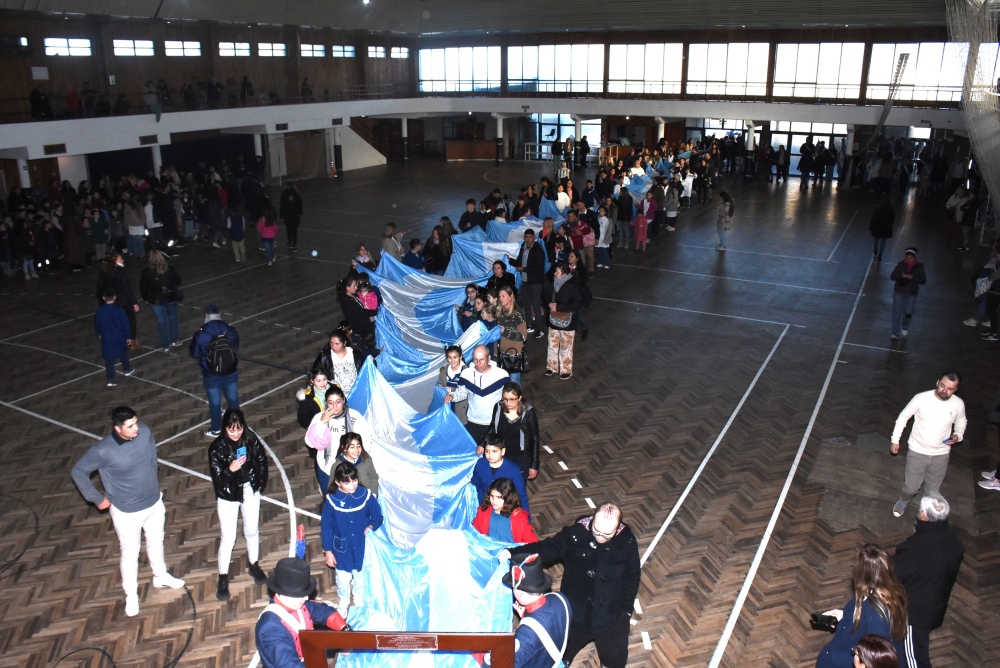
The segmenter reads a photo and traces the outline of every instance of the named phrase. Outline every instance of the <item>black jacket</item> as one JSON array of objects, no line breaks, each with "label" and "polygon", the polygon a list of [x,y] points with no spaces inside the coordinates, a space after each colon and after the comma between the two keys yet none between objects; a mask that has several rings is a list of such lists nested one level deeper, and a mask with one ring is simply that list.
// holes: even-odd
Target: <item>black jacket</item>
[{"label": "black jacket", "polygon": [[932,630],[941,626],[947,609],[948,601],[964,555],[963,543],[946,520],[934,522],[918,520],[916,524],[916,532],[897,547],[894,558],[894,569],[907,594],[909,624],[914,627]]},{"label": "black jacket", "polygon": [[556,303],[556,311],[563,312],[568,312],[572,314],[572,318],[569,326],[564,328],[555,327],[550,321],[550,326],[555,330],[564,329],[570,331],[575,331],[577,327],[579,312],[583,302],[583,294],[580,286],[575,276],[571,276],[568,281],[562,285],[561,289],[554,291],[550,301]]},{"label": "black jacket", "polygon": [[498,278],[495,274],[491,274],[485,286],[486,290],[494,289],[498,290],[503,287],[509,287],[513,292],[515,296],[517,295],[516,280],[514,274],[506,271]]},{"label": "black jacket", "polygon": [[[209,447],[209,464],[215,493],[218,498],[229,501],[243,501],[243,485],[249,482],[254,491],[263,491],[266,487],[268,476],[268,462],[267,455],[259,439],[251,429],[245,428],[239,442],[231,442],[224,433],[215,439]],[[247,462],[235,473],[229,470],[230,464],[237,459],[236,452],[241,445],[247,447]]]},{"label": "black jacket", "polygon": [[370,310],[365,308],[355,297],[343,296],[340,301],[342,311],[344,318],[349,321],[354,334],[363,339],[375,333],[375,324],[369,319],[377,315],[377,310]]},{"label": "black jacket", "polygon": [[[332,353],[328,343],[321,351],[313,363],[311,369],[321,369],[331,383],[335,383],[334,372],[334,367],[332,359]],[[360,371],[362,365],[365,359],[365,355],[356,349],[353,351],[356,370]],[[308,422],[304,427],[308,428]]]},{"label": "black jacket", "polygon": [[462,214],[459,221],[459,232],[465,232],[475,226],[480,226],[485,232],[486,228],[486,218],[477,210],[470,212],[467,211]]},{"label": "black jacket", "polygon": [[[297,393],[297,420],[300,426],[304,429],[308,429],[314,416],[321,411],[315,397],[313,388],[310,387]],[[308,448],[311,454],[315,452],[315,448]]]},{"label": "black jacket", "polygon": [[[531,405],[523,402],[524,411],[519,422],[520,442],[515,448],[505,445],[507,457],[513,460],[529,461],[528,469],[540,470],[539,459],[539,434],[537,414]],[[497,433],[500,420],[504,411],[502,400],[494,406],[490,427],[491,433]]]},{"label": "black jacket", "polygon": [[300,221],[303,213],[303,203],[300,195],[296,189],[290,186],[283,191],[281,197],[279,206],[280,210],[279,216],[286,224],[289,222],[296,223]]},{"label": "black jacket", "polygon": [[110,271],[103,270],[99,273],[95,296],[100,304],[103,304],[103,294],[106,288],[110,288],[114,291],[116,298],[114,304],[130,310],[138,303],[131,288],[128,275],[123,267],[114,266]]},{"label": "black jacket", "polygon": [[624,615],[631,615],[640,580],[640,562],[637,542],[630,528],[622,523],[616,536],[604,544],[597,543],[589,528],[591,516],[584,516],[552,537],[511,549],[512,561],[518,561],[533,553],[538,553],[546,565],[562,560],[564,568],[560,590],[569,600],[572,608],[572,626],[592,633],[604,630]]},{"label": "black jacket", "polygon": [[178,301],[175,297],[177,293],[168,294],[169,289],[176,289],[180,284],[180,278],[173,267],[168,267],[167,273],[159,274],[151,267],[146,267],[141,274],[139,288],[142,299],[148,304],[164,304]]},{"label": "black jacket", "polygon": [[[525,266],[516,265],[519,270],[526,272],[525,281],[528,284],[537,284],[544,283],[545,271],[545,251],[541,248],[539,240],[537,239],[528,251]],[[513,264],[520,262],[524,247],[523,242],[518,254]]]}]

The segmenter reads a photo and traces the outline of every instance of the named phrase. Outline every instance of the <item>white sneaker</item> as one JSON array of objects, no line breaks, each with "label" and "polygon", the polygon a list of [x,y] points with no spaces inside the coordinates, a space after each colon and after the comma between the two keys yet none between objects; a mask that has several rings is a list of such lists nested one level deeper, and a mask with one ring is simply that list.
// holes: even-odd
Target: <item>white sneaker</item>
[{"label": "white sneaker", "polygon": [[185,584],[184,580],[174,577],[167,572],[164,576],[154,576],[152,582],[153,586],[157,588],[165,588],[178,589],[183,588]]},{"label": "white sneaker", "polygon": [[996,474],[996,470],[991,470],[993,471],[983,471],[981,472],[981,476],[985,479],[990,480],[995,478]]},{"label": "white sneaker", "polygon": [[988,328],[991,327],[991,322],[988,320],[987,320],[980,323],[982,327]]},{"label": "white sneaker", "polygon": [[901,336],[905,338],[906,337],[908,336],[908,330],[906,329],[902,329],[901,332]]},{"label": "white sneaker", "polygon": [[977,326],[980,323],[975,318],[971,317],[967,319],[962,321],[964,325],[968,326],[973,327]]},{"label": "white sneaker", "polygon": [[125,614],[129,617],[133,617],[139,614],[139,599],[137,594],[126,595]]},{"label": "white sneaker", "polygon": [[1000,490],[1000,480],[995,479],[989,480],[979,481],[978,485],[983,488],[986,489]]}]

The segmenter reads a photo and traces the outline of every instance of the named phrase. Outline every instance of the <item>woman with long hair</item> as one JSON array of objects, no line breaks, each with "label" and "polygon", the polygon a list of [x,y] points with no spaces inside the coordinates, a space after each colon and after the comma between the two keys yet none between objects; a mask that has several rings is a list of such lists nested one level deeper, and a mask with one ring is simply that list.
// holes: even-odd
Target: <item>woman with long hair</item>
[{"label": "woman with long hair", "polygon": [[330,476],[337,463],[335,448],[339,445],[341,436],[350,432],[358,433],[364,442],[370,442],[371,430],[364,416],[356,410],[348,406],[346,397],[341,388],[335,385],[330,385],[325,395],[326,403],[325,409],[314,416],[307,430],[305,441],[307,446],[317,450],[316,472],[321,494],[325,494],[330,485]]},{"label": "woman with long hair", "polygon": [[102,266],[98,278],[95,294],[99,304],[103,304],[103,297],[105,290],[110,288],[115,294],[114,304],[120,307],[124,310],[129,322],[132,343],[131,348],[135,349],[139,347],[136,338],[137,328],[136,315],[139,310],[139,306],[132,290],[130,280],[124,268],[125,264],[124,258],[121,253],[114,251],[109,254],[106,262]]},{"label": "woman with long hair", "polygon": [[904,648],[905,643],[910,642],[907,612],[907,599],[904,589],[895,574],[891,558],[885,551],[874,545],[870,544],[862,548],[856,557],[852,576],[853,598],[843,608],[823,613],[836,617],[839,621],[833,638],[820,653],[817,659],[816,668],[854,668],[852,650],[866,634],[874,634],[889,640],[896,650],[899,668],[914,668],[908,660]]},{"label": "woman with long hair", "polygon": [[168,352],[170,347],[181,346],[178,331],[178,304],[183,297],[179,289],[181,280],[175,269],[168,265],[162,253],[156,249],[149,252],[149,264],[142,272],[140,280],[140,295],[145,302],[150,305],[157,319],[161,346],[163,352]]},{"label": "woman with long hair", "polygon": [[265,247],[268,266],[272,266],[275,260],[275,240],[278,230],[277,215],[272,205],[267,204],[257,222],[257,229],[261,242]]},{"label": "woman with long hair", "polygon": [[[522,309],[518,306],[514,290],[511,286],[505,285],[499,289],[498,304],[496,311],[496,320],[501,330],[501,338],[498,344],[498,358],[505,353],[511,352],[522,355],[527,329],[526,320]],[[521,378],[521,371],[514,371],[507,369],[512,382],[519,383]]]},{"label": "woman with long hair", "polygon": [[521,472],[526,489],[527,481],[535,479],[540,468],[539,459],[540,442],[537,413],[533,407],[524,400],[522,387],[516,382],[507,382],[502,389],[501,399],[494,408],[490,424],[490,433],[497,434],[504,439],[505,457],[518,466]]},{"label": "woman with long hair", "polygon": [[349,275],[340,282],[337,290],[343,316],[350,324],[353,340],[365,355],[377,356],[378,352],[376,344],[374,319],[377,314],[377,310],[366,309],[357,296],[359,276]]},{"label": "woman with long hair", "polygon": [[448,263],[448,258],[445,254],[442,243],[442,227],[439,225],[434,227],[424,246],[423,252],[426,265],[426,272],[437,275],[443,275]]},{"label": "woman with long hair", "polygon": [[720,241],[716,248],[717,251],[726,251],[727,235],[731,225],[731,221],[735,211],[733,199],[729,193],[722,190],[719,194],[719,203],[717,207],[717,219],[716,226]]},{"label": "woman with long hair", "polygon": [[402,242],[405,233],[398,232],[396,224],[391,222],[386,224],[383,235],[380,261],[383,261],[387,255],[392,257],[397,260],[402,260],[404,253]]},{"label": "woman with long hair", "polygon": [[263,446],[256,434],[247,425],[244,415],[240,409],[228,408],[222,419],[222,431],[209,447],[208,454],[213,487],[217,498],[217,508],[222,536],[218,553],[218,582],[216,595],[219,600],[230,599],[228,584],[230,562],[236,539],[236,533],[239,514],[243,514],[243,532],[246,540],[248,571],[258,585],[266,583],[266,575],[259,565],[260,548],[259,531],[260,501],[268,479],[268,458]]},{"label": "woman with long hair", "polygon": [[331,382],[338,385],[347,396],[353,387],[365,357],[354,345],[351,338],[345,330],[339,328],[330,333],[329,343],[320,353],[313,364],[313,368],[321,370]]},{"label": "woman with long hair", "polygon": [[497,478],[490,485],[473,522],[473,527],[482,534],[496,541],[507,544],[516,543],[530,543],[537,542],[538,538],[531,525],[529,515],[521,506],[521,498],[510,478]]}]

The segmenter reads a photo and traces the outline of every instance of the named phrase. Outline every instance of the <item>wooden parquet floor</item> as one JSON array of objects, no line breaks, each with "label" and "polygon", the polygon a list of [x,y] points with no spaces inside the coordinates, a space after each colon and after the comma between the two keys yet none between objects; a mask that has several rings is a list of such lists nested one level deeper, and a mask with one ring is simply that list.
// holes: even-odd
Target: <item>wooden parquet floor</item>
[{"label": "wooden parquet floor", "polygon": [[[578,344],[575,373],[568,383],[526,373],[525,392],[539,412],[545,452],[539,478],[529,486],[537,531],[547,536],[604,501],[618,503],[639,539],[644,565],[628,666],[708,666],[732,615],[731,637],[718,652],[719,666],[810,667],[828,637],[808,630],[808,615],[846,602],[850,567],[857,548],[870,541],[892,549],[912,532],[913,508],[897,521],[889,513],[901,482],[903,461],[886,453],[897,411],[945,368],[958,368],[970,421],[966,441],[954,449],[945,488],[967,553],[944,625],[932,635],[932,657],[937,667],[1000,666],[1000,654],[988,648],[1000,629],[1000,495],[976,487],[979,472],[997,463],[996,431],[984,422],[1000,370],[996,350],[959,322],[970,314],[967,277],[984,258],[946,250],[938,235],[941,199],[897,199],[899,222],[883,264],[872,264],[866,224],[875,202],[869,194],[725,182],[738,206],[727,253],[716,253],[712,206],[695,204],[681,215],[678,232],[655,239],[647,252],[617,251],[614,268],[591,278],[595,301],[588,311],[589,339]],[[134,376],[106,389],[92,325],[92,271],[0,286],[0,667],[247,666],[254,654],[253,627],[267,595],[246,573],[242,539],[234,552],[230,602],[214,597],[218,523],[207,473],[206,403],[197,370],[183,348],[156,352],[156,322],[146,308],[139,313],[141,349]],[[424,238],[440,215],[457,215],[465,198],[498,187],[510,191],[538,177],[541,166],[419,163],[349,173],[347,180],[301,184],[307,208],[298,257],[282,257],[270,270],[252,248],[248,265],[236,265],[228,249],[191,245],[172,263],[184,279],[181,338],[198,328],[205,303],[217,302],[241,334],[240,396],[251,424],[274,450],[289,483],[274,474],[267,493],[272,500],[315,514],[321,501],[294,416],[294,394],[324,337],[340,318],[333,289],[358,239],[375,249],[384,222],[393,221]],[[125,617],[114,532],[108,517],[82,501],[68,475],[75,460],[110,428],[107,411],[119,402],[131,404],[160,440],[161,481],[167,508],[166,558],[174,574],[187,580],[185,590],[153,590],[147,564],[140,568],[140,615]],[[917,245],[929,274],[909,337],[895,346],[889,343],[890,271],[904,246]],[[266,570],[290,549],[288,508],[267,502],[262,506],[262,555]],[[309,557],[323,597],[334,597],[333,579],[321,562],[318,519],[300,514],[310,537]],[[735,615],[734,606],[752,568],[756,572]],[[573,666],[599,666],[588,649]],[[544,350],[531,342],[528,354],[540,361]],[[779,500],[783,507],[764,538]],[[142,267],[129,263],[134,282]]]}]

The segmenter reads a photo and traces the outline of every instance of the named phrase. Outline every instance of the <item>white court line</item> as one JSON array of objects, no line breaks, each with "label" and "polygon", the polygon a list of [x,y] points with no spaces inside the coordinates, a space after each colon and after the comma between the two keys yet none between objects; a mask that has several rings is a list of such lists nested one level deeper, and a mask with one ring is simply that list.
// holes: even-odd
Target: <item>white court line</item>
[{"label": "white court line", "polygon": [[835,253],[839,247],[851,225],[854,221],[861,209],[858,209],[854,214],[848,224],[845,228],[841,236],[828,257],[826,262],[830,262]]},{"label": "white court line", "polygon": [[618,263],[615,267],[626,267],[628,268],[650,270],[668,273],[729,281],[742,282],[794,289],[849,295],[854,295],[854,293],[845,291],[819,288],[810,287],[801,285],[781,283],[716,275],[667,269],[624,264]]},{"label": "white court line", "polygon": [[706,315],[769,324],[785,326],[793,326],[803,328],[804,326],[782,322],[718,313],[653,304],[594,296],[593,299],[596,300],[612,302],[637,306],[643,306],[653,308],[677,311],[701,315]]},{"label": "white court line", "polygon": [[554,451],[547,445],[543,445],[543,449],[549,454],[554,454]]},{"label": "white court line", "polygon": [[[0,405],[49,423],[62,428],[96,440],[101,440],[103,437],[80,429],[40,414],[4,401],[0,400]],[[205,480],[211,481],[210,477],[206,475],[161,458],[157,458],[158,462],[164,465]],[[283,480],[286,485],[286,492],[291,504],[293,502],[291,488],[280,462],[267,445],[264,446],[271,454],[283,475]],[[279,506],[287,508],[291,505],[266,496],[262,495],[262,499]],[[317,519],[321,519],[319,515],[295,507],[295,512]],[[293,520],[290,536],[295,536],[296,528]],[[294,556],[294,539],[292,540],[291,556]]]},{"label": "white court line", "polygon": [[[101,373],[102,369],[97,370],[44,389],[14,400],[10,402],[15,404],[64,386]],[[130,361],[140,359],[149,355],[159,352],[159,349],[154,349],[135,357],[130,358]],[[121,366],[119,364],[115,366]]]},{"label": "white court line", "polygon": [[14,335],[0,341],[0,343],[4,343],[14,339],[29,335],[71,322],[76,322],[93,314],[91,313],[87,313],[75,318],[67,319],[56,323],[23,333]]},{"label": "white court line", "polygon": [[572,478],[571,481],[577,489],[581,489],[583,488],[581,484],[576,478]]},{"label": "white court line", "polygon": [[284,303],[279,305],[237,320],[233,321],[230,325],[245,321],[298,302],[304,300],[308,299],[337,288],[333,286]]},{"label": "white court line", "polygon": [[[724,253],[738,253],[760,255],[762,256],[783,258],[826,263],[828,260],[798,256],[785,255],[781,254],[775,254],[742,250],[735,250],[729,247]],[[706,246],[687,244],[681,244],[679,243],[675,246],[684,247],[715,250],[715,246]]]},{"label": "white court line", "polygon": [[[162,445],[203,427],[211,421],[205,420],[175,434],[158,442],[158,447]],[[246,402],[241,402],[241,407],[248,405],[277,391],[285,387],[290,384],[303,381],[303,377],[297,377],[276,387]]]},{"label": "white court line", "polygon": [[[222,278],[267,266],[268,265],[262,264],[261,265],[249,266],[248,267],[231,272],[185,285],[183,289],[186,289],[213,281]],[[198,306],[193,308],[199,308]]]},{"label": "white court line", "polygon": [[728,620],[709,663],[709,668],[717,668],[720,664],[732,634],[766,550],[801,460],[805,448],[824,400],[859,304],[873,263],[870,261],[828,372],[815,406],[791,467],[789,471],[775,507],[741,589],[737,597]]},{"label": "white court line", "polygon": [[565,471],[568,470],[568,466],[562,461],[558,461],[558,465],[562,468],[561,469]]},{"label": "white court line", "polygon": [[790,327],[786,325],[763,362],[724,426],[692,477],[642,556],[640,560],[640,567],[644,566],[661,538],[679,510],[730,428],[783,339]]},{"label": "white court line", "polygon": [[903,354],[907,354],[907,352],[903,350],[861,344],[851,343],[844,343],[845,347],[846,346],[858,347],[891,352]]},{"label": "white court line", "polygon": [[311,261],[331,264],[340,265],[344,265],[349,266],[350,262],[335,261],[316,258],[310,256],[304,255],[294,255],[288,256],[290,259],[294,259]]},{"label": "white court line", "polygon": [[641,636],[644,649],[648,650],[652,649],[651,641],[648,632],[642,630]]},{"label": "white court line", "polygon": [[[62,357],[91,366],[97,367],[103,370],[103,366],[98,364],[53,351],[25,344],[6,342],[0,342],[6,345],[28,348]],[[134,375],[124,377],[147,383],[177,392],[188,396],[204,403],[208,403],[206,399],[200,397],[186,391],[154,381]],[[153,348],[152,353],[158,350]]]}]

